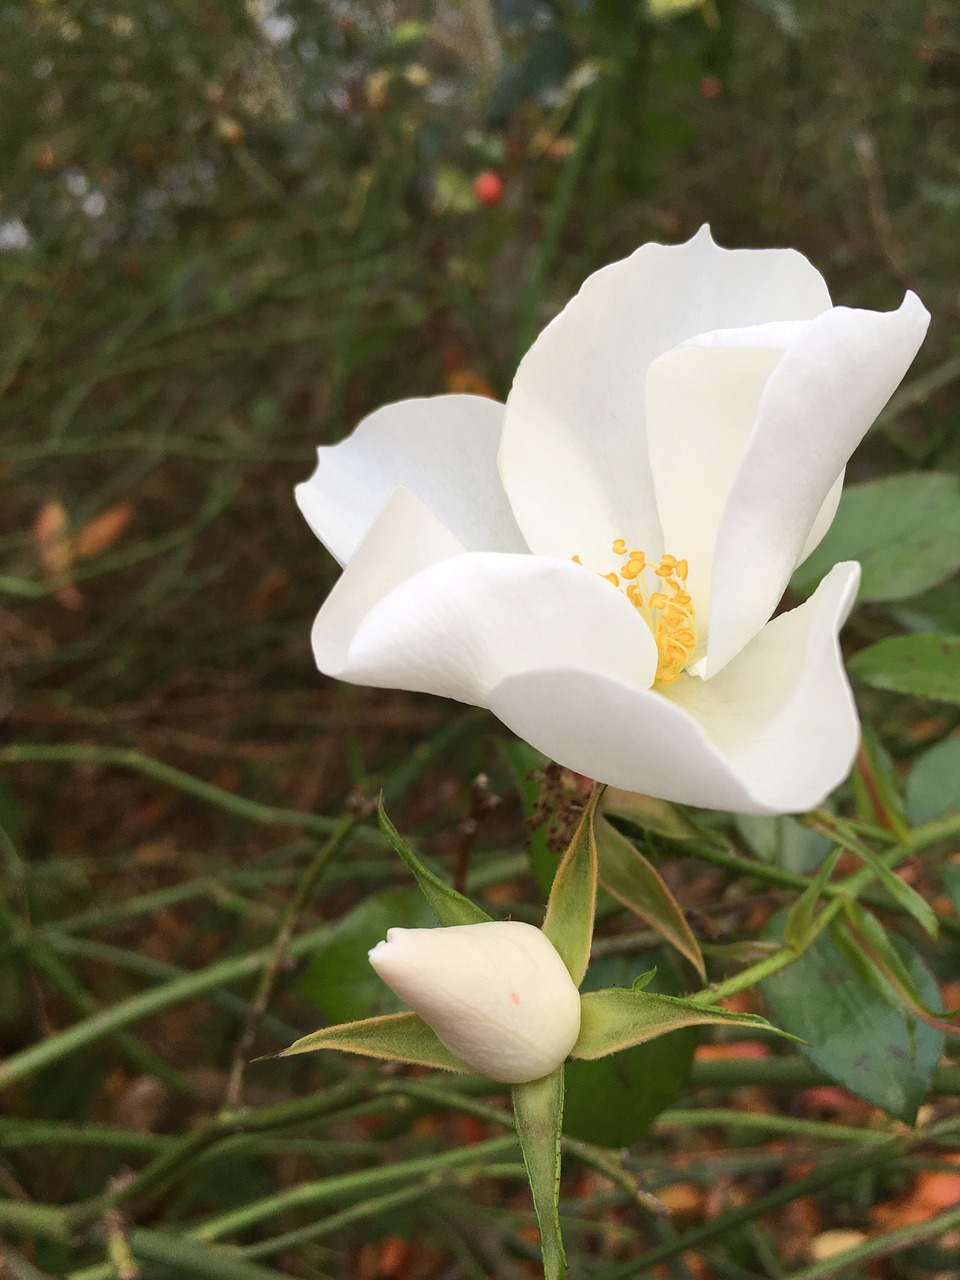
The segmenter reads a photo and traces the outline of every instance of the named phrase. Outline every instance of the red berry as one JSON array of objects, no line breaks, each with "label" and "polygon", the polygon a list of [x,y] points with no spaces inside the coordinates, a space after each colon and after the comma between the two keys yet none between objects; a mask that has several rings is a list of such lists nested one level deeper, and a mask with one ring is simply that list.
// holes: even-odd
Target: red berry
[{"label": "red berry", "polygon": [[479,204],[489,206],[497,205],[501,200],[504,190],[504,182],[500,174],[492,170],[485,170],[476,176],[473,183],[473,189],[474,195]]}]

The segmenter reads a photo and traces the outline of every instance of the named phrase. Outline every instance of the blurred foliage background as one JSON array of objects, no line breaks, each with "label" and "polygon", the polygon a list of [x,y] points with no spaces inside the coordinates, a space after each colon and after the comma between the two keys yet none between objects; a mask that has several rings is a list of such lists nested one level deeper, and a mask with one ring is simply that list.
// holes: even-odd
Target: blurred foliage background
[{"label": "blurred foliage background", "polygon": [[[914,530],[897,583],[869,594],[847,634],[851,651],[900,632],[960,633],[956,474],[960,457],[960,148],[960,18],[951,0],[703,0],[394,0],[0,0],[0,710],[5,738],[0,790],[4,879],[0,1038],[15,1069],[0,1068],[10,1276],[432,1276],[528,1275],[536,1252],[516,1154],[481,1102],[448,1108],[348,1063],[305,1060],[241,1070],[244,1058],[274,1049],[326,1016],[358,1016],[376,997],[354,975],[383,921],[354,917],[366,893],[391,889],[390,913],[415,913],[403,876],[370,826],[337,827],[351,797],[384,788],[394,819],[448,869],[477,842],[471,885],[506,910],[535,917],[520,797],[501,729],[486,715],[405,694],[338,687],[315,675],[307,635],[336,568],[297,515],[290,490],[311,471],[313,454],[386,400],[458,389],[505,397],[519,354],[592,270],[650,239],[684,240],[706,220],[726,246],[794,245],[821,267],[839,303],[887,308],[913,287],[934,315],[916,367],[851,465],[855,481],[934,471],[947,489],[890,489],[874,512],[902,510],[920,492],[950,535],[936,547]],[[707,1103],[741,1106],[739,1128],[661,1130],[614,1178],[598,1155],[570,1173],[568,1229],[582,1275],[771,1276],[826,1276],[824,1235],[847,1232],[846,1246],[912,1228],[957,1202],[957,1176],[907,1141],[878,1159],[873,1138],[825,1167],[805,1146],[828,1118],[892,1137],[870,1110],[795,1058],[755,1061],[726,1044],[693,1066]],[[921,701],[876,678],[858,687],[877,775],[910,822],[957,811],[956,695]],[[754,939],[780,903],[770,883],[688,860],[667,866],[673,888],[722,943]],[[958,1221],[950,1233],[884,1248],[859,1276],[955,1275]],[[805,875],[800,827],[733,831],[739,853]],[[315,971],[270,964],[282,925],[298,931],[291,955],[305,961],[342,916],[354,920]],[[669,1229],[631,1202],[628,1183],[642,1172],[675,1214]],[[924,1173],[955,1179],[927,1216],[915,1209]],[[773,1143],[784,1108],[799,1125],[800,1158]],[[692,1044],[648,1068],[658,1078],[687,1073]],[[322,1208],[267,1203],[306,1183]],[[499,1184],[466,1163],[471,1142],[501,1171]],[[932,750],[926,770],[903,805],[901,780]],[[246,1134],[236,1120],[241,1104],[261,1109]],[[309,898],[309,867],[326,872],[322,892]],[[470,788],[482,770],[499,808]],[[805,1175],[815,1183],[777,1199],[779,1187]],[[380,1154],[409,1175],[378,1174]],[[332,831],[337,849],[315,863]]]}]

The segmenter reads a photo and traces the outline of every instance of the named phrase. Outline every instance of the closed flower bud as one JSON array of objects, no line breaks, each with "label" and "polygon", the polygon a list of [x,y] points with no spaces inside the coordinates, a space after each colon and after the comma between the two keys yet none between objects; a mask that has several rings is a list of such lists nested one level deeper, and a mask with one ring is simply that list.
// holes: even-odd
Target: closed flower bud
[{"label": "closed flower bud", "polygon": [[558,952],[540,930],[521,922],[488,922],[471,925],[429,929],[390,928],[385,939],[369,952],[370,962],[385,983],[429,1025],[449,1051],[471,1068],[501,1083],[522,1083],[545,1076],[564,1060],[577,1040],[580,1026],[580,996]]}]

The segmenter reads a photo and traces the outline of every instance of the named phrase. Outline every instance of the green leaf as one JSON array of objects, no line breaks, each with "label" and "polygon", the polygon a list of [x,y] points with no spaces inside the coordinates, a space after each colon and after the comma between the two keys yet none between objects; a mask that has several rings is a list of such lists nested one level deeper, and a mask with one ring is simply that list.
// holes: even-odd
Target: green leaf
[{"label": "green leaf", "polygon": [[910,632],[944,632],[954,634],[960,633],[960,594],[954,581],[949,581],[907,604],[893,607],[891,611],[898,624]]},{"label": "green leaf", "polygon": [[922,754],[913,765],[906,782],[906,803],[911,824],[918,825],[960,810],[960,737],[954,737],[939,743]]},{"label": "green leaf", "polygon": [[923,897],[902,879],[866,846],[857,841],[852,847],[854,853],[868,865],[890,896],[895,901],[919,923],[924,930],[933,940],[939,936],[939,923],[933,910]]},{"label": "green leaf", "polygon": [[648,989],[657,976],[658,971],[657,965],[635,977],[631,985],[631,989],[637,991],[643,991]]},{"label": "green leaf", "polygon": [[[800,1052],[835,1081],[894,1116],[911,1124],[927,1090],[944,1042],[943,1035],[901,1009],[897,1011],[871,988],[839,951],[830,931],[823,931],[792,965],[765,980],[761,987],[775,1018],[784,1028],[810,1043],[802,1046]],[[937,984],[918,956],[901,939],[894,943],[916,986],[928,1003],[935,1003],[938,997]],[[786,912],[781,912],[769,923],[764,936],[779,941]]]},{"label": "green leaf", "polygon": [[806,946],[813,926],[815,910],[820,897],[844,850],[838,847],[821,865],[815,877],[788,911],[784,920],[783,937],[787,945],[801,952]]},{"label": "green leaf", "polygon": [[862,575],[859,597],[862,601],[889,601],[910,599],[950,578],[960,566],[960,478],[949,473],[915,472],[888,476],[844,489],[835,519],[821,543],[796,572],[790,585],[808,595],[835,562],[853,559],[861,561]]},{"label": "green leaf", "polygon": [[537,814],[541,791],[538,779],[534,776],[547,762],[547,757],[520,739],[512,738],[500,740],[499,746],[515,776],[520,795],[523,812],[528,824],[527,849],[537,887],[544,898],[548,898],[559,861],[559,855],[551,850],[548,843],[549,829],[547,822],[539,821],[534,825]]},{"label": "green leaf", "polygon": [[566,1280],[566,1265],[558,1209],[561,1162],[561,1131],[564,1101],[564,1073],[562,1064],[550,1074],[538,1080],[513,1086],[512,1095],[517,1129],[537,1216],[545,1280]]},{"label": "green leaf", "polygon": [[[564,1132],[579,1140],[620,1149],[638,1140],[661,1111],[674,1104],[681,1094],[691,1071],[697,1036],[693,1028],[685,1028],[603,1059],[568,1061],[565,1068]],[[635,963],[634,956],[619,955],[602,958],[591,964],[586,981],[592,987],[629,984]],[[646,989],[637,984],[655,982],[658,991],[670,994],[677,990],[678,978],[671,965],[669,953],[659,953],[664,964],[634,980],[634,989]]]},{"label": "green leaf", "polygon": [[857,811],[867,820],[878,822],[881,828],[892,830],[902,842],[909,838],[909,829],[905,812],[902,780],[896,764],[870,724],[862,723],[861,744],[856,766],[851,777]]},{"label": "green leaf", "polygon": [[702,840],[703,832],[679,808],[663,800],[607,786],[600,801],[599,812],[604,815],[610,814],[627,820],[638,827],[674,840]]},{"label": "green leaf", "polygon": [[378,802],[378,816],[381,829],[394,849],[413,873],[421,890],[442,926],[466,925],[490,921],[491,917],[467,898],[445,882],[422,863],[408,842],[401,837],[385,812],[381,796]]},{"label": "green leaf", "polygon": [[820,866],[832,847],[832,841],[820,832],[797,822],[794,818],[756,815],[735,815],[736,828],[751,850],[760,858],[799,875],[807,875]]},{"label": "green leaf", "polygon": [[277,1054],[267,1056],[280,1058],[322,1050],[334,1050],[463,1073],[468,1070],[462,1062],[449,1052],[434,1032],[418,1015],[410,1011],[347,1023],[322,1029],[304,1036]]},{"label": "green leaf", "polygon": [[544,933],[561,956],[575,984],[579,986],[587,969],[592,944],[597,886],[597,852],[595,836],[595,815],[602,788],[596,787],[588,800],[580,823],[555,875],[542,928]]},{"label": "green leaf", "polygon": [[434,912],[416,889],[383,892],[364,899],[338,922],[329,938],[312,957],[297,985],[299,992],[322,1010],[325,1022],[332,1023],[346,1022],[399,1010],[403,1005],[369,964],[368,953],[392,927],[416,928],[434,925]]},{"label": "green leaf", "polygon": [[681,909],[653,865],[619,832],[600,817],[594,825],[600,881],[604,888],[626,907],[647,923],[692,964],[704,982],[706,973],[700,947]]},{"label": "green leaf", "polygon": [[954,704],[960,704],[960,636],[934,633],[926,633],[883,640],[857,653],[848,664],[850,672],[863,682],[876,688],[898,693],[917,695]]},{"label": "green leaf", "polygon": [[[890,937],[875,916],[857,903],[852,902],[846,905],[845,918],[835,926],[834,939],[843,953],[849,958],[851,947],[857,949],[863,961],[873,969],[879,980],[882,994],[898,1008],[904,1005],[927,1024],[949,1035],[960,1036],[960,1026],[948,1020],[956,1015],[960,1010],[952,1010],[944,1018],[942,1003],[938,992],[935,1008],[925,1000],[906,965],[893,945]],[[841,937],[846,937],[846,949],[840,941]]]},{"label": "green leaf", "polygon": [[574,1059],[596,1059],[653,1039],[682,1027],[712,1024],[748,1027],[784,1035],[760,1015],[740,1014],[690,1000],[623,988],[610,988],[582,995],[581,1003],[581,1027],[578,1039],[571,1052]]}]

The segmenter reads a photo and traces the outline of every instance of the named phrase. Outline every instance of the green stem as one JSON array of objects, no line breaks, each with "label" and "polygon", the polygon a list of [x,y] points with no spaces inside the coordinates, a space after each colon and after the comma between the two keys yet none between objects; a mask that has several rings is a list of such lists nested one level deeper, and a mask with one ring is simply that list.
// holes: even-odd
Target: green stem
[{"label": "green stem", "polygon": [[875,1236],[858,1245],[834,1255],[827,1259],[786,1275],[783,1280],[820,1280],[875,1258],[887,1257],[920,1242],[937,1239],[960,1227],[960,1207],[955,1207],[922,1222],[899,1228],[879,1236]]},{"label": "green stem", "polygon": [[960,815],[951,815],[950,817],[934,820],[912,830],[909,839],[909,852],[918,852],[935,845],[954,840],[960,833]]},{"label": "green stem", "polygon": [[[835,1083],[829,1076],[813,1067],[796,1055],[755,1059],[720,1059],[695,1061],[688,1082],[694,1086],[728,1089],[751,1085],[760,1085],[794,1090]],[[931,1085],[931,1092],[946,1095],[960,1094],[960,1066],[941,1067],[935,1071]]]},{"label": "green stem", "polygon": [[[75,957],[139,974],[155,982],[167,982],[189,976],[190,971],[169,962],[156,960],[142,953],[86,939],[72,937],[68,934],[56,934],[52,930],[46,934],[52,949],[59,955]],[[243,1019],[249,1015],[249,1002],[228,990],[214,989],[209,994],[210,1001],[233,1017]],[[262,1018],[262,1025],[269,1028],[280,1044],[286,1044],[301,1034],[300,1030],[271,1014]]]},{"label": "green stem", "polygon": [[[701,844],[691,850],[693,856],[739,875],[802,891],[809,887],[811,878],[799,875],[759,860],[743,856],[715,845]],[[912,831],[910,846],[897,846],[883,854],[883,860],[890,869],[921,849],[952,838],[960,833],[960,821],[950,819],[928,824]],[[867,904],[902,915],[908,914],[899,903],[892,902],[886,894],[870,891],[867,887],[875,874],[868,868],[863,868],[843,881],[825,885],[823,891],[825,897],[832,898],[840,895],[851,896],[851,892]],[[940,929],[960,938],[960,921],[948,917],[939,919]]]},{"label": "green stem", "polygon": [[346,1174],[296,1186],[246,1205],[208,1221],[192,1233],[195,1238],[210,1241],[234,1234],[258,1223],[299,1207],[314,1206],[328,1200],[356,1194],[367,1194],[379,1187],[398,1182],[419,1183],[440,1171],[474,1163],[482,1169],[490,1159],[516,1151],[516,1135],[506,1136],[408,1161],[369,1170]]},{"label": "green stem", "polygon": [[[240,1126],[246,1135],[296,1125],[302,1126],[321,1117],[345,1112],[369,1087],[367,1075],[360,1075],[345,1083],[291,1103],[284,1103],[245,1115],[241,1120],[221,1116],[198,1129],[174,1140],[137,1174],[121,1185],[91,1199],[68,1206],[59,1211],[64,1220],[77,1227],[94,1220],[113,1209],[131,1202],[141,1203],[165,1188],[182,1167],[208,1152],[224,1139],[229,1142]],[[4,1204],[0,1201],[0,1225],[3,1221]]]},{"label": "green stem", "polygon": [[280,969],[287,955],[300,912],[313,889],[325,871],[330,860],[347,839],[361,819],[359,814],[351,814],[343,818],[317,853],[304,875],[286,910],[275,938],[269,961],[262,971],[254,998],[249,1007],[242,1032],[238,1040],[229,1072],[224,1101],[224,1112],[229,1114],[237,1111],[241,1105],[244,1073],[260,1021],[267,1009]]},{"label": "green stem", "polygon": [[369,1222],[377,1215],[390,1212],[435,1194],[436,1186],[427,1179],[421,1182],[378,1196],[362,1200],[326,1218],[246,1247],[241,1250],[243,1257],[257,1258],[293,1248],[339,1231],[357,1222]]},{"label": "green stem", "polygon": [[790,947],[784,947],[722,983],[709,985],[689,997],[693,1001],[703,1004],[714,1004],[753,986],[793,963],[799,958],[799,953]]},{"label": "green stem", "polygon": [[[200,1276],[215,1280],[278,1280],[285,1274],[238,1257],[235,1252],[208,1245],[161,1230],[134,1229],[129,1236],[130,1251],[137,1260],[161,1264],[164,1270],[178,1276]],[[111,1265],[106,1274],[111,1277],[117,1273]]]},{"label": "green stem", "polygon": [[[121,1028],[159,1011],[187,1001],[218,987],[259,972],[271,961],[273,947],[224,960],[208,967],[119,1002],[12,1056],[0,1065],[0,1090],[21,1079],[72,1054]],[[291,943],[289,951],[292,958],[308,954],[328,938],[331,926],[322,925],[302,935]]]},{"label": "green stem", "polygon": [[513,1086],[512,1095],[516,1126],[540,1232],[540,1246],[545,1280],[565,1280],[567,1273],[558,1207],[561,1167],[561,1130],[563,1111],[564,1075],[562,1065],[543,1078]]},{"label": "green stem", "polygon": [[[71,745],[15,745],[0,749],[0,764],[17,764],[35,762],[67,762],[102,765],[132,769],[242,818],[261,823],[295,827],[326,838],[338,830],[339,820],[264,804],[234,794],[197,778],[190,774],[129,749]],[[377,832],[370,829],[368,834],[372,841],[384,843]]]},{"label": "green stem", "polygon": [[[6,927],[13,942],[24,951],[32,967],[56,989],[75,1012],[84,1017],[97,1016],[99,1004],[78,981],[73,972],[61,959],[39,931],[28,927],[4,903],[0,902],[0,919]],[[188,1094],[192,1090],[184,1074],[170,1066],[130,1034],[122,1030],[115,1030],[110,1037],[118,1052],[136,1067],[137,1071],[152,1076],[177,1094]]]},{"label": "green stem", "polygon": [[877,1145],[888,1141],[892,1134],[887,1130],[862,1128],[785,1116],[750,1112],[726,1108],[711,1108],[695,1109],[675,1108],[661,1112],[654,1122],[653,1129],[722,1127],[790,1135],[834,1142],[847,1142],[859,1145]]},{"label": "green stem", "polygon": [[[388,1081],[377,1088],[380,1095],[409,1097],[429,1104],[458,1111],[511,1130],[515,1129],[516,1121],[512,1113],[471,1097],[452,1088],[437,1087],[412,1081]],[[638,1186],[635,1178],[611,1152],[591,1144],[562,1135],[561,1146],[564,1152],[575,1157],[584,1165],[609,1178],[636,1203],[653,1211],[654,1205]]]},{"label": "green stem", "polygon": [[65,1123],[0,1116],[0,1142],[6,1150],[18,1149],[47,1145],[116,1149],[132,1152],[152,1152],[171,1144],[176,1140],[166,1135],[143,1133],[117,1127],[97,1125],[72,1125]]},{"label": "green stem", "polygon": [[788,1181],[773,1191],[712,1220],[695,1226],[651,1249],[637,1258],[598,1273],[597,1280],[626,1280],[648,1274],[649,1268],[689,1249],[697,1250],[704,1245],[723,1238],[736,1229],[802,1196],[812,1195],[824,1190],[837,1182],[884,1165],[908,1153],[913,1147],[937,1135],[955,1135],[960,1129],[960,1122],[952,1120],[927,1130],[917,1131],[836,1160],[798,1179]]}]

